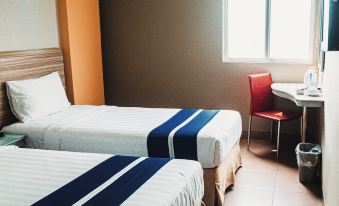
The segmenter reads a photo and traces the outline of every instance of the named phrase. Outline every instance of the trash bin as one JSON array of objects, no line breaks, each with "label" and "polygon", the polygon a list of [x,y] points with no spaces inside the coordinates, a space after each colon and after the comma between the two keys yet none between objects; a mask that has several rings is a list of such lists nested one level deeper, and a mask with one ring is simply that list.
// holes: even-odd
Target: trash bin
[{"label": "trash bin", "polygon": [[298,144],[295,150],[296,151],[298,167],[299,169],[299,181],[302,183],[314,183],[316,180],[319,167],[319,163],[320,159],[321,149],[320,145],[316,144],[306,143],[301,143],[299,144]]}]

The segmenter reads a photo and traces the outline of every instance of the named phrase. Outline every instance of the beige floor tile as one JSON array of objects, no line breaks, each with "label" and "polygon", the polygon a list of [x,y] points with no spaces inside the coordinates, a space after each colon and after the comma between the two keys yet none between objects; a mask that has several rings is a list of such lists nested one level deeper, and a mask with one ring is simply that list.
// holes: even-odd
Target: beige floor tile
[{"label": "beige floor tile", "polygon": [[295,192],[299,192],[304,193],[313,194],[317,196],[320,196],[321,193],[319,184],[309,184],[305,185],[299,182],[298,176],[292,175],[281,174],[277,174],[277,176],[275,188],[276,191]]},{"label": "beige floor tile", "polygon": [[310,194],[301,193],[291,192],[280,192],[276,191],[274,194],[274,197],[273,206],[322,206],[322,202],[321,198],[315,196]]},{"label": "beige floor tile", "polygon": [[247,150],[247,139],[245,142],[243,139],[241,146],[243,148],[242,152],[246,155],[248,152],[257,154],[259,156],[269,158],[274,158],[275,156],[275,152],[271,151],[276,149],[276,145],[271,141],[268,139],[252,139],[250,142],[250,151]]},{"label": "beige floor tile", "polygon": [[278,167],[276,179],[276,183],[275,190],[277,191],[294,192],[298,192],[312,194],[316,196],[321,197],[321,187],[319,179],[315,184],[303,184],[299,182],[299,177],[298,168],[294,167],[290,167],[285,165],[279,164]]},{"label": "beige floor tile", "polygon": [[226,193],[225,204],[223,205],[228,206],[270,206],[272,205],[273,197],[273,191],[269,190],[257,189],[236,188],[233,190],[231,190]]},{"label": "beige floor tile", "polygon": [[275,186],[276,172],[266,171],[249,170],[244,168],[241,168],[237,173],[237,184],[233,187],[238,188],[259,189],[264,189],[271,190],[273,191]]},{"label": "beige floor tile", "polygon": [[275,158],[275,152],[272,152],[273,147],[269,140],[263,139],[253,139],[251,142],[250,150],[248,152],[247,147],[247,141],[243,139],[242,138],[241,145],[241,152],[243,163],[243,168],[248,169],[259,171],[272,172],[276,172],[277,170],[277,162]]},{"label": "beige floor tile", "polygon": [[250,151],[251,152],[242,152],[243,168],[250,170],[265,171],[275,172],[277,171],[277,167],[278,165],[276,160],[271,157],[263,156],[254,152]]}]

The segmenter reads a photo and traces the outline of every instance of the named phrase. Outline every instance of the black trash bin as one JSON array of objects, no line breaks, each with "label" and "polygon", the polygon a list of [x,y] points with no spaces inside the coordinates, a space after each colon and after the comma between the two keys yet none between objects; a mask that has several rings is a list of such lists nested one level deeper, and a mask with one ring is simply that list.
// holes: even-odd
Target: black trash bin
[{"label": "black trash bin", "polygon": [[316,144],[306,143],[302,143],[298,144],[295,150],[296,151],[297,159],[299,170],[299,181],[302,183],[313,183],[317,180],[317,176],[319,168],[321,149],[320,145]]}]

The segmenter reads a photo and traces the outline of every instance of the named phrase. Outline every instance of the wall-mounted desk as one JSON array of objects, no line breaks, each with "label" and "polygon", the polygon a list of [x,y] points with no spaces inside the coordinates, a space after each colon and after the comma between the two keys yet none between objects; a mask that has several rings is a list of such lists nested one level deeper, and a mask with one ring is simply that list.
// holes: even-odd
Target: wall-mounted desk
[{"label": "wall-mounted desk", "polygon": [[300,89],[304,87],[304,85],[299,83],[274,83],[271,85],[272,91],[277,96],[291,100],[298,106],[303,108],[303,117],[302,138],[301,142],[305,142],[305,141],[307,126],[307,108],[310,107],[323,107],[324,103],[323,97],[322,96],[318,97],[313,97],[305,95],[297,95],[297,89]]}]

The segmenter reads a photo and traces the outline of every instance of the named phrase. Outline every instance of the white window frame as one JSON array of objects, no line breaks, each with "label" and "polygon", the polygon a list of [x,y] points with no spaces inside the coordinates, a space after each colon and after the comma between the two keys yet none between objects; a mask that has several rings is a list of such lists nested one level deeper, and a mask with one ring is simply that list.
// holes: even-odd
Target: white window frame
[{"label": "white window frame", "polygon": [[228,40],[227,34],[228,24],[228,0],[223,0],[223,20],[222,43],[222,58],[223,62],[255,63],[273,63],[296,64],[312,64],[315,46],[314,44],[316,28],[315,29],[316,15],[316,0],[311,0],[311,10],[310,33],[310,37],[309,46],[310,50],[309,57],[305,59],[295,59],[273,58],[270,57],[270,34],[271,4],[271,0],[266,0],[266,15],[265,20],[266,18],[265,27],[266,28],[265,35],[265,58],[232,58],[228,57],[228,48],[227,44]]}]

